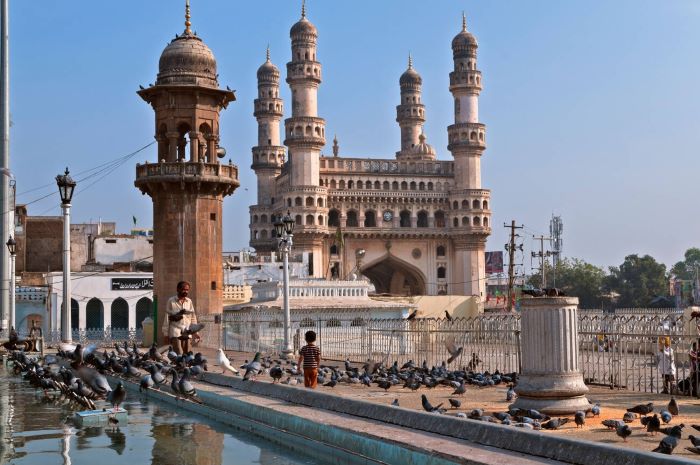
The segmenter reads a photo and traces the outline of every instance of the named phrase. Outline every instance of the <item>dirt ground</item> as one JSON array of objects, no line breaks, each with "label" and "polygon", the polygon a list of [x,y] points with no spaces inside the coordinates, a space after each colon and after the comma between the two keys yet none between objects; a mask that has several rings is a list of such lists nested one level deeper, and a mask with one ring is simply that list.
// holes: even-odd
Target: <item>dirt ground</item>
[{"label": "dirt ground", "polygon": [[[613,390],[603,387],[589,386],[590,392],[587,398],[593,403],[599,403],[601,407],[600,417],[588,418],[583,428],[577,428],[571,415],[571,421],[556,431],[541,430],[541,434],[552,434],[610,444],[620,447],[650,451],[656,447],[665,435],[658,433],[654,436],[648,434],[638,419],[629,424],[633,434],[624,442],[614,432],[600,424],[603,419],[614,419],[621,420],[627,408],[649,402],[654,403],[656,413],[666,409],[671,396],[622,390]],[[472,409],[479,408],[484,410],[485,414],[507,411],[509,404],[506,400],[507,387],[503,385],[483,388],[468,386],[466,394],[462,396],[450,396],[453,389],[443,386],[439,386],[433,389],[422,388],[414,392],[395,385],[386,392],[375,385],[371,387],[339,383],[333,388],[318,386],[319,391],[328,392],[345,397],[380,403],[390,404],[394,399],[398,399],[400,407],[421,410],[421,394],[425,394],[433,405],[443,403],[448,415],[455,415],[460,412],[468,414]],[[691,425],[700,423],[700,399],[682,396],[678,396],[679,415],[673,418],[669,426],[684,423],[683,439],[673,454],[700,460],[700,455],[687,451],[685,447],[693,447],[687,435],[696,435],[700,438],[700,431],[693,429]],[[239,366],[252,357],[250,353],[226,352],[233,366]],[[458,399],[463,403],[459,409],[450,408],[448,400],[451,397]],[[322,360],[322,364],[343,367],[343,362]],[[258,382],[273,382],[269,376],[258,376]],[[210,363],[215,359],[215,353],[205,353]],[[217,367],[210,367],[210,371],[215,371]]]}]

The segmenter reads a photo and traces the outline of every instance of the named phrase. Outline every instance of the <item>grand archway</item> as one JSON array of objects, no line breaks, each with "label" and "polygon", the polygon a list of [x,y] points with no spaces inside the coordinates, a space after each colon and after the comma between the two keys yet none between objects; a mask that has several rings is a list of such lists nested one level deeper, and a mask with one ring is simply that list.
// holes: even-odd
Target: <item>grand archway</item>
[{"label": "grand archway", "polygon": [[377,261],[368,265],[362,269],[362,273],[373,283],[378,294],[411,295],[425,295],[425,279],[420,270],[397,258],[392,255],[388,255]]}]

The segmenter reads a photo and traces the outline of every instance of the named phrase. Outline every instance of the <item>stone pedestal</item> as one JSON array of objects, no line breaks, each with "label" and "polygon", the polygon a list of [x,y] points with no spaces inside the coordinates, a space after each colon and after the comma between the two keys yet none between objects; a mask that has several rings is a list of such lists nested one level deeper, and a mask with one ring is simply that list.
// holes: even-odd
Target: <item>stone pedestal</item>
[{"label": "stone pedestal", "polygon": [[578,333],[578,297],[541,297],[521,300],[521,358],[522,372],[515,390],[519,396],[510,408],[534,409],[549,415],[559,415],[570,414],[580,410],[589,410],[591,405],[585,395],[588,391],[579,368]]}]

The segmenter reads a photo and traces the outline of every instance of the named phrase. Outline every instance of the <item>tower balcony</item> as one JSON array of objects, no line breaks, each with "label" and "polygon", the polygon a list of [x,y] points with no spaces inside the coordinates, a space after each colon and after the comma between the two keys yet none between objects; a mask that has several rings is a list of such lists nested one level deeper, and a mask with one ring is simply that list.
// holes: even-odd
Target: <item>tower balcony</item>
[{"label": "tower balcony", "polygon": [[481,72],[477,70],[464,70],[462,71],[454,71],[450,73],[450,91],[453,92],[456,90],[465,89],[477,93],[482,90]]},{"label": "tower balcony", "polygon": [[153,192],[171,189],[183,190],[187,189],[207,194],[224,196],[231,195],[240,184],[238,177],[238,167],[230,163],[228,164],[196,162],[186,162],[166,162],[137,164],[134,185],[141,190],[142,194],[152,195]]},{"label": "tower balcony", "polygon": [[266,98],[259,98],[254,100],[254,115],[256,118],[265,117],[276,117],[282,119],[284,108],[282,99],[278,98],[264,97]]},{"label": "tower balcony", "polygon": [[250,168],[254,170],[261,169],[276,169],[280,170],[284,162],[285,148],[284,146],[257,146],[252,148],[253,162]]},{"label": "tower balcony", "polygon": [[425,122],[425,108],[423,104],[405,104],[397,105],[397,115],[396,122]]},{"label": "tower balcony", "polygon": [[307,116],[290,118],[285,120],[285,134],[286,138],[284,144],[288,146],[293,146],[302,147],[306,146],[319,149],[325,145],[325,121],[323,118]]},{"label": "tower balcony", "polygon": [[320,62],[308,60],[303,61],[296,61],[287,63],[287,75],[286,82],[292,84],[299,81],[304,81],[306,82],[311,81],[320,84],[322,79]]},{"label": "tower balcony", "polygon": [[461,148],[470,148],[482,150],[486,149],[485,138],[486,129],[484,124],[480,123],[458,123],[448,126],[448,150],[451,151]]}]

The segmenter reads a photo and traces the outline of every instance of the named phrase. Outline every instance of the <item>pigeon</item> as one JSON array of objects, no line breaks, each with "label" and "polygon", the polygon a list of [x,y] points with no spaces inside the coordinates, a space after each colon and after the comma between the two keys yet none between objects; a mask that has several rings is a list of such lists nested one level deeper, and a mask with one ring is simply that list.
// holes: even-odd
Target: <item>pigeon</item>
[{"label": "pigeon", "polygon": [[690,426],[692,427],[692,428],[698,431],[700,431],[700,425],[694,424]]},{"label": "pigeon", "polygon": [[464,395],[466,391],[466,386],[464,382],[461,382],[459,386],[456,387],[451,395]]},{"label": "pigeon", "polygon": [[668,424],[671,421],[673,417],[671,413],[665,410],[664,410],[659,413],[660,417],[664,424]]},{"label": "pigeon", "polygon": [[273,379],[273,384],[280,380],[281,379],[283,375],[283,371],[281,367],[281,366],[278,365],[270,369],[270,375]]},{"label": "pigeon", "polygon": [[695,454],[700,454],[700,448],[694,447],[686,447],[686,451],[687,450]]},{"label": "pigeon", "polygon": [[396,398],[392,401],[391,406],[395,407],[399,407],[399,402],[398,398]]},{"label": "pigeon", "polygon": [[125,400],[126,396],[126,391],[121,381],[119,381],[116,386],[114,390],[109,392],[106,399],[112,406],[113,410],[118,409],[120,404]]},{"label": "pigeon", "polygon": [[689,435],[688,438],[695,447],[700,447],[700,437],[697,437],[693,435]]},{"label": "pigeon", "polygon": [[510,385],[506,393],[506,401],[509,402],[513,401],[514,397],[515,399],[516,394],[512,385]]},{"label": "pigeon", "polygon": [[152,375],[148,374],[146,374],[140,379],[139,392],[143,392],[143,390],[147,390],[152,388],[155,384],[152,378]]},{"label": "pigeon", "polygon": [[[647,417],[646,426],[648,434],[649,433],[654,434],[660,430],[661,421],[660,420],[657,414],[652,415],[654,416]],[[642,422],[643,425],[646,422]]]},{"label": "pigeon", "polygon": [[483,415],[483,411],[484,410],[476,408],[478,409],[474,409],[469,413],[468,418],[474,419],[481,418]]},{"label": "pigeon", "polygon": [[642,415],[646,415],[650,413],[654,410],[654,406],[653,403],[646,403],[648,404],[643,404],[637,405],[631,408],[628,408],[627,411],[628,412],[636,413]]},{"label": "pigeon", "polygon": [[326,382],[323,386],[333,388],[337,385],[337,380],[333,379],[329,380],[331,381]]},{"label": "pigeon", "polygon": [[415,319],[417,315],[418,311],[417,309],[415,310],[409,314],[406,320],[410,321]]},{"label": "pigeon", "polygon": [[596,404],[591,408],[591,412],[594,417],[600,415],[600,404]]},{"label": "pigeon", "polygon": [[460,408],[461,406],[461,401],[460,401],[456,399],[449,398],[448,400],[450,404],[453,408]]},{"label": "pigeon", "polygon": [[442,403],[438,404],[440,405],[434,406],[428,401],[427,397],[423,394],[421,397],[422,405],[425,411],[430,412],[434,412],[439,410],[443,404]]},{"label": "pigeon", "polygon": [[680,440],[680,436],[673,436],[669,435],[664,437],[656,448],[651,451],[664,454],[671,455],[673,451],[677,446]]},{"label": "pigeon", "polygon": [[567,418],[555,418],[557,419],[552,419],[548,421],[541,425],[543,429],[555,430],[567,423],[570,420]]},{"label": "pigeon", "polygon": [[576,411],[574,419],[576,426],[577,424],[577,428],[582,428],[585,424],[585,412],[581,411]]},{"label": "pigeon", "polygon": [[263,369],[260,360],[261,352],[256,352],[253,360],[246,365],[246,371],[243,378],[244,381],[251,379],[255,380],[255,376],[260,373]]},{"label": "pigeon", "polygon": [[447,321],[451,322],[454,320],[448,311],[449,310],[445,310],[445,316],[447,320]]},{"label": "pigeon", "polygon": [[622,440],[627,443],[627,437],[629,437],[632,433],[630,426],[624,423],[621,423],[617,425],[616,430],[616,435],[624,439]]},{"label": "pigeon", "polygon": [[601,422],[603,425],[612,430],[613,429],[617,429],[618,426],[623,425],[624,425],[624,423],[618,420],[610,419],[606,419]]},{"label": "pigeon", "polygon": [[670,399],[667,409],[668,407],[668,413],[669,411],[672,415],[677,416],[679,415],[679,408],[677,402],[674,397],[671,397],[671,401]]},{"label": "pigeon", "polygon": [[392,383],[390,381],[381,379],[377,381],[378,388],[379,387],[385,390],[385,393],[392,385]]},{"label": "pigeon", "polygon": [[225,373],[226,370],[228,370],[235,374],[239,374],[239,371],[231,365],[230,361],[224,353],[223,349],[219,348],[217,351],[217,364],[222,367],[222,373]]},{"label": "pigeon", "polygon": [[190,369],[185,367],[183,374],[178,382],[178,390],[180,394],[184,397],[200,404],[202,404],[202,402],[197,396],[196,390],[189,381],[190,373]]},{"label": "pigeon", "polygon": [[452,338],[447,339],[445,343],[446,348],[450,356],[447,360],[447,364],[449,364],[461,355],[463,350],[463,347],[456,348],[454,337],[450,337]]},{"label": "pigeon", "polygon": [[637,417],[635,413],[627,411],[623,416],[623,422],[628,423],[632,423],[636,418]]},{"label": "pigeon", "polygon": [[685,426],[682,422],[681,424],[670,427],[660,428],[659,431],[666,435],[675,436],[679,438],[680,438],[682,434],[682,430]]}]

